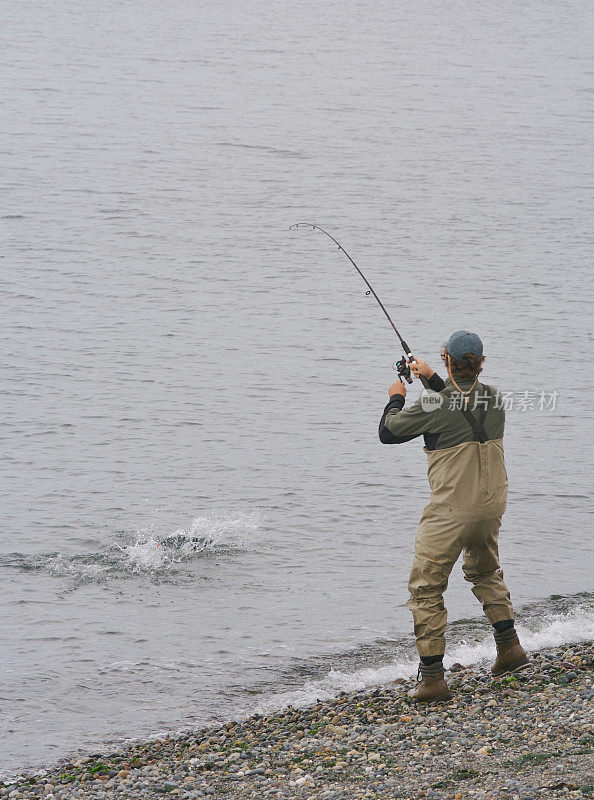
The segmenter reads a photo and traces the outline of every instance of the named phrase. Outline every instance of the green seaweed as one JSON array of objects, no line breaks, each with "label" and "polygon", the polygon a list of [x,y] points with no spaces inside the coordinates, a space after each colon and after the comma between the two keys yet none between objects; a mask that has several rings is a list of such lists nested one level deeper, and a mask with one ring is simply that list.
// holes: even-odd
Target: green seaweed
[{"label": "green seaweed", "polygon": [[443,788],[443,789],[451,787],[454,782],[469,780],[480,777],[480,773],[475,770],[467,768],[458,768],[455,772],[448,774],[445,778],[438,782],[431,785],[433,789]]},{"label": "green seaweed", "polygon": [[94,762],[96,763],[91,762],[91,763],[87,765],[87,772],[92,775],[106,774],[109,771],[106,765],[100,762]]},{"label": "green seaweed", "polygon": [[560,754],[556,753],[549,753],[539,752],[537,753],[528,753],[523,755],[516,759],[505,762],[506,766],[515,767],[520,767],[528,765],[539,765]]},{"label": "green seaweed", "polygon": [[459,781],[460,780],[468,780],[474,778],[479,777],[480,773],[476,770],[464,768],[461,768],[452,773],[451,778],[453,780]]}]

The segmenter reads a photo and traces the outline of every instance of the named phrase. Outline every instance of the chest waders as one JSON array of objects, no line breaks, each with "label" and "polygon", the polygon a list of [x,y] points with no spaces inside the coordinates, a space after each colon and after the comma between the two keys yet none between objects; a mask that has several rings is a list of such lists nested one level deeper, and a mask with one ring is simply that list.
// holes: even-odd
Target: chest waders
[{"label": "chest waders", "polygon": [[462,552],[464,578],[473,584],[473,592],[482,604],[485,613],[491,623],[513,618],[513,608],[499,563],[498,548],[498,534],[507,499],[507,474],[505,468],[502,439],[488,439],[483,426],[484,413],[478,421],[470,411],[462,410],[473,430],[474,439],[446,449],[426,451],[428,459],[428,477],[432,496],[424,510],[415,538],[415,553],[408,586],[411,596],[407,603],[412,612],[419,656],[443,656],[445,649],[445,632],[447,616],[443,598],[453,566]]}]

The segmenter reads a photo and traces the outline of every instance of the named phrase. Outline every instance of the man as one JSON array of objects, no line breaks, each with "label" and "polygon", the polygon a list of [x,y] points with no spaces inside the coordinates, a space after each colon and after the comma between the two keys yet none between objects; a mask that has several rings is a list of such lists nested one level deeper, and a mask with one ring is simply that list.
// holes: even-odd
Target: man
[{"label": "man", "polygon": [[463,551],[463,570],[494,629],[497,657],[492,669],[493,676],[498,677],[527,667],[529,662],[515,631],[513,609],[500,567],[498,553],[498,534],[507,499],[507,480],[502,443],[505,415],[498,390],[477,381],[484,362],[483,345],[478,335],[464,330],[453,333],[443,347],[442,356],[449,376],[445,383],[422,359],[410,363],[414,376],[425,378],[431,393],[421,398],[409,410],[403,411],[406,389],[401,381],[394,382],[389,391],[390,398],[380,422],[379,435],[382,444],[399,444],[423,435],[428,459],[428,476],[432,496],[422,515],[416,537],[414,558],[409,584],[410,598],[407,604],[413,614],[416,643],[420,658],[417,687],[409,693],[415,700],[425,702],[450,699],[444,676],[443,661],[447,615],[443,597],[453,565]]}]

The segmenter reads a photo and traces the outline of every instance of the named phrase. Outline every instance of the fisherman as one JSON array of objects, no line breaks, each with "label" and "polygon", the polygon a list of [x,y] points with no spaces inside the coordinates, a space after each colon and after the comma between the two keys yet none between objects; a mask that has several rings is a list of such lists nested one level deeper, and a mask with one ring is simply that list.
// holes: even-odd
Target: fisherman
[{"label": "fisherman", "polygon": [[415,636],[420,659],[417,685],[409,694],[414,700],[424,702],[447,700],[451,696],[444,678],[443,662],[447,613],[442,599],[452,569],[462,551],[464,578],[473,584],[473,592],[482,604],[484,612],[494,627],[497,657],[491,671],[495,678],[526,668],[530,663],[515,631],[513,606],[499,565],[498,534],[506,504],[508,483],[502,443],[505,419],[501,395],[496,389],[477,381],[484,362],[482,341],[477,334],[462,330],[452,334],[441,350],[449,378],[444,382],[426,362],[419,359],[409,362],[415,377],[423,377],[430,392],[421,397],[410,409],[403,411],[407,389],[402,381],[396,381],[389,389],[389,400],[379,424],[379,438],[383,444],[400,444],[423,435],[428,459],[428,476],[432,497],[425,508],[416,534],[414,559],[409,583],[410,597],[407,603],[413,614]]}]

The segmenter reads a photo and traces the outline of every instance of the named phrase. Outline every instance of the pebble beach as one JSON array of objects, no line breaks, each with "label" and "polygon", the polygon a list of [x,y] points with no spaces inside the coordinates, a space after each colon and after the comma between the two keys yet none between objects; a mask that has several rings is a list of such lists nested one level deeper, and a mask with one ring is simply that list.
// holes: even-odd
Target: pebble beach
[{"label": "pebble beach", "polygon": [[493,681],[487,664],[465,667],[456,663],[445,674],[454,697],[446,703],[418,707],[406,696],[414,681],[413,677],[371,690],[342,694],[334,699],[299,709],[290,707],[269,717],[258,715],[176,737],[154,740],[59,763],[0,786],[0,796],[16,800],[65,798],[117,800],[150,800],[169,796],[186,800],[268,798],[323,800],[382,800],[424,798],[431,800],[570,798],[594,798],[594,649],[591,641],[531,653],[531,667],[523,673]]}]

